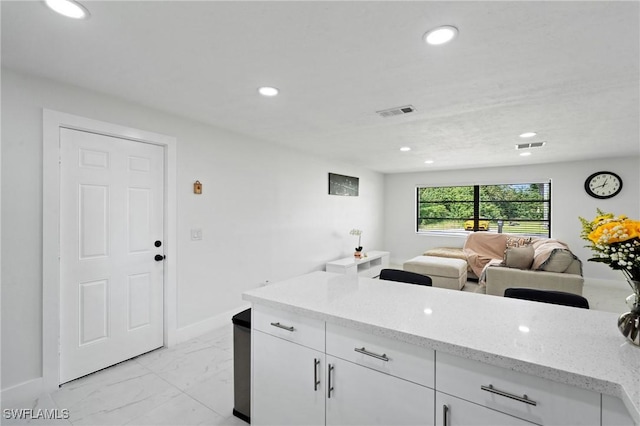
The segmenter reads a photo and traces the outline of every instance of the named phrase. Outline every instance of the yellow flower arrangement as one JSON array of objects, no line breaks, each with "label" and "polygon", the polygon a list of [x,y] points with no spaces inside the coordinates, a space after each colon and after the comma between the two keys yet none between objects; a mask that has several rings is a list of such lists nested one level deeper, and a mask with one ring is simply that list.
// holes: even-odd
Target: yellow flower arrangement
[{"label": "yellow flower arrangement", "polygon": [[624,215],[615,216],[611,213],[605,213],[598,209],[596,218],[592,221],[579,217],[582,224],[581,238],[589,242],[588,248],[595,252],[595,256],[587,260],[607,264],[613,269],[622,271],[636,294],[640,293],[638,286],[640,282],[640,221],[631,219]]}]

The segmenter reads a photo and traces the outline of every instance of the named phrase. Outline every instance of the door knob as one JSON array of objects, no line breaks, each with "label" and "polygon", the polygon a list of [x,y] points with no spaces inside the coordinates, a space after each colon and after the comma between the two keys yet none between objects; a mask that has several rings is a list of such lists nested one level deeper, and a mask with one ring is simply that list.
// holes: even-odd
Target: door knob
[{"label": "door knob", "polygon": [[162,243],[160,240],[156,240],[154,244],[156,248],[157,247],[159,247],[163,244]]},{"label": "door knob", "polygon": [[158,254],[157,255],[156,254],[154,258],[155,260],[156,261],[161,261],[165,259],[165,256]]}]

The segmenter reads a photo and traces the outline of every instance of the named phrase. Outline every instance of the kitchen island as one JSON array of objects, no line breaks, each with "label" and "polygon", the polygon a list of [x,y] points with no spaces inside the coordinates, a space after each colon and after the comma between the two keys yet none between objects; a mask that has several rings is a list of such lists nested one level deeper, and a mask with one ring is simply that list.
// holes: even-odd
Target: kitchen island
[{"label": "kitchen island", "polygon": [[[377,422],[439,424],[481,424],[486,416],[486,424],[640,424],[640,349],[626,342],[616,327],[617,314],[568,307],[322,272],[314,272],[244,293],[243,298],[253,303],[252,346],[252,424],[289,423],[334,424]],[[303,417],[280,418],[283,411],[273,408],[281,400],[286,400],[289,409],[303,413]],[[304,358],[302,369],[308,367],[310,379],[304,379],[299,393],[293,381],[305,374],[294,371],[296,362]],[[392,390],[372,407],[366,393],[383,388]],[[288,353],[280,368],[293,374],[285,378],[273,361]],[[348,377],[366,385],[351,394]],[[309,398],[304,397],[302,388],[312,392]],[[391,409],[392,417],[385,420]],[[368,414],[371,418],[356,417]]]}]

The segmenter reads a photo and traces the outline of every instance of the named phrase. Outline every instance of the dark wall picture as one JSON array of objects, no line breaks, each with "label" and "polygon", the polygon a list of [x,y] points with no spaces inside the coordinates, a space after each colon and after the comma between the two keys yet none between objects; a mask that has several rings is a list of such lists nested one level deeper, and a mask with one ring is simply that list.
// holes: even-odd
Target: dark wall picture
[{"label": "dark wall picture", "polygon": [[329,173],[329,195],[354,196],[359,196],[359,178],[355,177],[347,176],[331,173]]}]

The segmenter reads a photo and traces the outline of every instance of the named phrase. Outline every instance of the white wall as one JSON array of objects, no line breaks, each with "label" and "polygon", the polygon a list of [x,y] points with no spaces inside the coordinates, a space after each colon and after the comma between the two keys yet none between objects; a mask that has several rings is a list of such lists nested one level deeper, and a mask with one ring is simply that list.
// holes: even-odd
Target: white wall
[{"label": "white wall", "polygon": [[[365,249],[382,248],[384,175],[307,156],[294,151],[96,93],[2,69],[1,251],[3,255],[1,282],[1,386],[3,390],[40,377],[42,373],[42,155],[42,108],[50,109],[176,137],[178,145],[178,238],[177,305],[178,327],[188,328],[242,306],[241,293],[267,280],[273,281],[323,268],[326,261],[352,254],[357,241],[347,233],[355,226],[364,230],[363,243]],[[328,171],[360,177],[360,197],[341,197],[328,195]],[[203,241],[190,241],[191,228],[203,229]],[[194,195],[192,184],[196,179],[203,183],[203,195]]]},{"label": "white wall", "polygon": [[[515,167],[504,167],[387,175],[385,179],[385,248],[392,252],[392,262],[399,264],[432,248],[440,246],[462,247],[465,236],[446,236],[420,235],[416,234],[416,186],[431,185],[498,184],[504,183],[540,181],[546,179],[552,179],[552,226],[551,237],[564,241],[583,262],[584,275],[589,278],[624,281],[620,273],[611,270],[605,265],[586,261],[593,254],[583,246],[587,243],[579,238],[581,227],[578,216],[590,219],[595,217],[597,208],[617,214],[624,214],[633,218],[640,218],[640,157],[595,160],[541,165],[526,165]],[[598,200],[588,196],[584,190],[584,181],[592,173],[601,170],[613,171],[623,178],[623,190],[618,196],[607,200]]]}]

